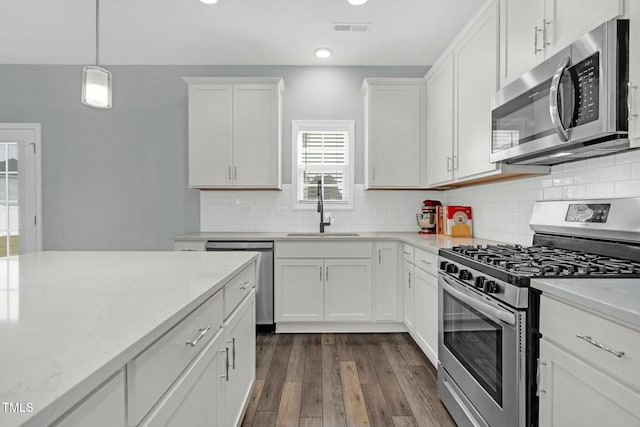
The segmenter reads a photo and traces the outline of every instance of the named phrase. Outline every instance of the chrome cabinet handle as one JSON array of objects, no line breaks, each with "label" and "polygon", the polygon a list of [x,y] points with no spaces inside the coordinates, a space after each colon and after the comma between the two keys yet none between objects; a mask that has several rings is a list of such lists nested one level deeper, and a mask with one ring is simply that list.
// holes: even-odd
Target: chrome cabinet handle
[{"label": "chrome cabinet handle", "polygon": [[321,283],[323,280],[323,267],[321,267],[323,266],[319,267],[320,279]]},{"label": "chrome cabinet handle", "polygon": [[459,157],[455,155],[453,156],[452,157],[452,170],[454,171],[458,171],[459,169]]},{"label": "chrome cabinet handle", "polygon": [[229,348],[227,347],[225,347],[225,355],[226,359],[225,364],[225,368],[226,372],[225,375],[221,375],[221,378],[224,378],[228,383],[229,379]]},{"label": "chrome cabinet handle", "polygon": [[378,263],[381,264],[381,249],[378,249]]},{"label": "chrome cabinet handle", "polygon": [[428,265],[432,265],[432,263],[427,261],[423,259],[421,260],[420,261],[420,262],[425,264]]},{"label": "chrome cabinet handle", "polygon": [[569,140],[569,136],[567,131],[562,123],[559,110],[559,104],[558,100],[559,88],[562,75],[565,69],[569,67],[571,63],[571,57],[566,57],[560,63],[552,79],[549,95],[549,108],[550,116],[554,129],[560,140],[564,142]]},{"label": "chrome cabinet handle", "polygon": [[236,369],[235,358],[236,360],[235,343],[235,337],[234,337],[226,342],[232,344],[232,363],[231,367],[235,370]]},{"label": "chrome cabinet handle", "polygon": [[452,157],[448,156],[447,157],[446,172],[450,172],[451,171],[450,162],[451,158]]},{"label": "chrome cabinet handle", "polygon": [[633,85],[631,81],[629,81],[628,84],[627,104],[628,112],[628,118],[629,122],[632,118],[638,117],[637,113],[633,114],[633,91],[637,90],[638,86],[637,85]]},{"label": "chrome cabinet handle", "polygon": [[546,394],[546,390],[542,389],[541,372],[541,366],[547,366],[547,363],[542,361],[539,358],[538,360],[536,378],[536,385],[537,383],[536,391],[536,395],[539,396],[542,394]]},{"label": "chrome cabinet handle", "polygon": [[547,40],[547,26],[551,24],[551,21],[547,21],[546,19],[543,19],[543,24],[542,31],[543,41],[542,48],[544,49],[551,44]]},{"label": "chrome cabinet handle", "polygon": [[228,166],[228,179],[230,182],[232,178],[231,173],[231,166]]},{"label": "chrome cabinet handle", "polygon": [[243,290],[247,289],[247,287],[249,287],[252,283],[251,279],[250,281],[244,282],[243,286],[240,286],[240,289]]},{"label": "chrome cabinet handle", "polygon": [[237,179],[237,166],[235,166],[233,167],[234,171],[234,181],[238,180]]},{"label": "chrome cabinet handle", "polygon": [[410,252],[404,251],[402,252],[406,255],[411,255]]},{"label": "chrome cabinet handle", "polygon": [[542,49],[539,49],[538,46],[538,34],[539,32],[543,32],[543,29],[539,28],[537,27],[539,26],[534,26],[534,55],[536,55],[540,52],[542,52]]},{"label": "chrome cabinet handle", "polygon": [[190,346],[193,347],[198,343],[211,328],[211,326],[206,327],[208,328],[200,328],[199,331],[200,333],[196,339],[190,342],[186,342],[185,344]]},{"label": "chrome cabinet handle", "polygon": [[576,337],[581,339],[605,351],[610,353],[619,358],[621,358],[625,355],[625,351],[616,351],[594,340],[593,340],[591,336],[582,335],[580,334],[576,334]]},{"label": "chrome cabinet handle", "polygon": [[411,288],[411,276],[412,276],[410,272],[408,274],[408,288]]},{"label": "chrome cabinet handle", "polygon": [[329,266],[325,267],[325,281],[329,281],[329,267],[327,267]]}]

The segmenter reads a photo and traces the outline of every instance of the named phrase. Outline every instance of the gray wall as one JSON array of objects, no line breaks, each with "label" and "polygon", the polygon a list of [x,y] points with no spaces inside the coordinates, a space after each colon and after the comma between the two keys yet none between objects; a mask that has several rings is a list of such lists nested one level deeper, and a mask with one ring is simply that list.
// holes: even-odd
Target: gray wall
[{"label": "gray wall", "polygon": [[421,77],[427,72],[427,67],[174,66],[108,66],[114,77],[113,110],[99,110],[84,106],[80,101],[82,66],[26,65],[0,65],[0,123],[42,123],[43,223],[43,246],[45,250],[166,250],[172,248],[171,236],[199,230],[199,191],[187,189],[187,145],[186,86],[181,76],[283,76],[287,90],[283,98],[283,181],[291,183],[290,125],[292,119],[352,119],[356,121],[356,183],[363,180],[363,149],[362,132],[363,102],[360,88],[363,77]]}]

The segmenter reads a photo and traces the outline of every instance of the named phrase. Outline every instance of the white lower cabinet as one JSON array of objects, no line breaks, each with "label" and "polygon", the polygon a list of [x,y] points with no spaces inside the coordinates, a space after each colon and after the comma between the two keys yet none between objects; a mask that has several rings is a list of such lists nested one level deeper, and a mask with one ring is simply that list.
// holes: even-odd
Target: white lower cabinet
[{"label": "white lower cabinet", "polygon": [[551,297],[544,293],[540,299],[540,330],[542,337],[540,344],[538,387],[540,427],[640,426],[640,361],[637,356],[640,352],[640,331],[637,327],[615,319],[608,318],[581,306]]},{"label": "white lower cabinet", "polygon": [[[225,322],[224,330],[226,343],[225,354],[229,356],[228,375],[225,371],[225,379],[223,398],[224,402],[222,409],[224,422],[220,426],[230,427],[240,425],[248,401],[255,377],[256,342],[255,327],[256,323],[255,316],[255,291],[252,292],[244,301],[229,317]],[[190,424],[194,425],[206,425],[204,424]]]},{"label": "white lower cabinet", "polygon": [[375,243],[374,264],[375,308],[374,316],[375,320],[382,321],[400,321],[402,317],[402,288],[399,282],[399,254],[398,256],[399,244],[396,242],[379,242]]},{"label": "white lower cabinet", "polygon": [[288,259],[284,260],[277,260],[275,264],[275,318],[276,322],[297,321],[319,321],[324,319],[324,294],[323,277],[324,261],[320,259]]},{"label": "white lower cabinet", "polygon": [[275,275],[276,287],[276,322],[297,321],[367,321],[372,319],[372,268],[370,259],[281,259],[276,261]]},{"label": "white lower cabinet", "polygon": [[437,366],[438,358],[438,289],[437,278],[428,273],[420,268],[416,268],[415,281],[415,316],[414,339],[435,367]]},{"label": "white lower cabinet", "polygon": [[540,399],[540,427],[640,426],[640,392],[626,386],[578,357],[543,339],[540,346],[540,378],[538,386],[538,392]]},{"label": "white lower cabinet", "polygon": [[160,426],[165,427],[198,426],[208,426],[225,425],[220,423],[220,401],[224,391],[224,382],[226,355],[224,347],[224,338],[221,330],[218,337],[211,341],[150,414],[140,425],[144,427]]},{"label": "white lower cabinet", "polygon": [[86,426],[101,427],[112,427],[125,426],[125,376],[123,371],[121,370],[105,383],[92,392],[88,397],[69,413],[53,424],[56,427],[82,427]]},{"label": "white lower cabinet", "polygon": [[404,305],[403,316],[403,321],[409,332],[412,336],[415,332],[415,284],[416,280],[415,277],[415,266],[407,261],[403,261],[403,301]]},{"label": "white lower cabinet", "polygon": [[370,260],[324,260],[324,321],[372,321],[372,269]]}]

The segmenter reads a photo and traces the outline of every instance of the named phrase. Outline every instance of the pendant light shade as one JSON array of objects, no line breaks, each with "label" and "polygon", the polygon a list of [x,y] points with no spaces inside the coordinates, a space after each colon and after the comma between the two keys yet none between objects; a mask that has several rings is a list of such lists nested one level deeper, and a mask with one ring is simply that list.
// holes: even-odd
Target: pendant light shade
[{"label": "pendant light shade", "polygon": [[95,66],[84,66],[83,71],[82,96],[82,102],[87,105],[98,108],[105,108],[107,109],[112,107],[112,76],[110,72],[103,68]]},{"label": "pendant light shade", "polygon": [[98,108],[108,109],[112,107],[112,74],[106,69],[99,67],[99,0],[96,0],[96,65],[83,67],[82,95],[81,102],[87,105]]}]

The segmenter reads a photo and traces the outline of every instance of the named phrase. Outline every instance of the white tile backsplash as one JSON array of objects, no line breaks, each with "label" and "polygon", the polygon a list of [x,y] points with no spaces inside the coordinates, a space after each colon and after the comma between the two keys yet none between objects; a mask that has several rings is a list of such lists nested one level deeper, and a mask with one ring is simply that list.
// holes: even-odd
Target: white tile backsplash
[{"label": "white tile backsplash", "polygon": [[[610,156],[591,159],[553,166],[550,175],[446,191],[445,202],[451,204],[472,205],[472,211],[475,237],[498,240],[521,244],[531,244],[533,234],[528,225],[533,203],[537,200],[628,197],[640,197],[640,149]],[[504,214],[518,212],[510,216]]]},{"label": "white tile backsplash", "polygon": [[[533,234],[528,225],[531,212],[535,200],[629,197],[640,197],[640,150],[609,156],[553,166],[550,175],[469,187],[446,191],[420,191],[364,190],[362,185],[356,185],[354,210],[336,210],[326,207],[326,211],[332,214],[333,224],[326,230],[335,232],[418,231],[414,216],[419,210],[423,199],[435,199],[447,204],[471,205],[472,209],[474,232],[475,237],[491,239],[520,244],[531,244]],[[201,231],[309,232],[318,230],[319,214],[314,210],[293,209],[293,195],[291,185],[284,185],[282,191],[201,191]]]},{"label": "white tile backsplash", "polygon": [[[319,215],[314,208],[309,210],[294,209],[292,185],[283,185],[283,191],[201,191],[201,231],[206,232],[236,231],[243,232],[316,232],[319,227]],[[333,224],[326,229],[329,232],[419,231],[414,215],[420,210],[423,199],[433,199],[443,201],[445,193],[441,191],[393,191],[389,190],[365,191],[362,185],[355,185],[354,210],[332,210],[330,206],[325,205],[325,214],[331,214]]]}]

